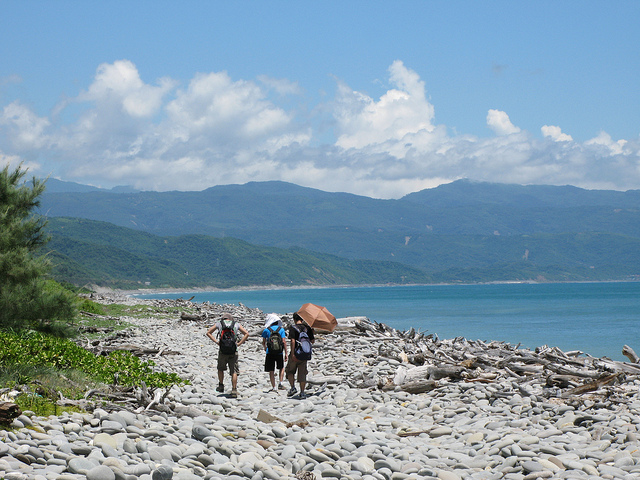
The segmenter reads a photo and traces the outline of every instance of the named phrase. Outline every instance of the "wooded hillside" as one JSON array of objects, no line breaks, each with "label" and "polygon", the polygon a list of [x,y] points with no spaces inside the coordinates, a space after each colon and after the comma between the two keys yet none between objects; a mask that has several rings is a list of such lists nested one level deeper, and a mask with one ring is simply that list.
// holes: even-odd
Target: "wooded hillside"
[{"label": "wooded hillside", "polygon": [[[415,193],[398,200],[383,200],[342,193],[331,193],[281,182],[268,182],[218,186],[199,192],[61,191],[45,193],[41,211],[50,217],[67,216],[103,221],[163,237],[171,245],[182,235],[205,235],[229,242],[231,237],[256,245],[286,249],[294,247],[339,257],[344,261],[396,262],[405,265],[412,273],[401,277],[414,277],[417,272],[434,282],[602,280],[635,279],[640,273],[640,191],[593,191],[570,187],[505,185],[462,181]],[[200,273],[200,267],[195,267],[176,257],[167,246],[160,254],[151,255],[164,269],[176,268]],[[95,238],[83,238],[76,228],[72,239],[93,242]],[[128,254],[140,254],[132,244]],[[124,238],[109,246],[120,248]]]}]

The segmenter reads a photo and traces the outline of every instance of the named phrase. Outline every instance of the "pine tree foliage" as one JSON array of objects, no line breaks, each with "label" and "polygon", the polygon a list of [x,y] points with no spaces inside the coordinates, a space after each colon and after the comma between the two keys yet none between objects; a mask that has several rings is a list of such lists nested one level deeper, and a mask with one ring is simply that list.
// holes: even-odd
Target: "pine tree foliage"
[{"label": "pine tree foliage", "polygon": [[50,267],[46,257],[36,255],[35,251],[49,241],[44,229],[47,222],[41,217],[33,214],[33,210],[39,206],[39,198],[45,188],[45,182],[34,177],[28,182],[23,181],[27,171],[21,165],[11,171],[8,164],[0,173],[0,328],[46,328],[53,321],[73,318],[73,303],[65,292],[48,288],[46,276]]}]

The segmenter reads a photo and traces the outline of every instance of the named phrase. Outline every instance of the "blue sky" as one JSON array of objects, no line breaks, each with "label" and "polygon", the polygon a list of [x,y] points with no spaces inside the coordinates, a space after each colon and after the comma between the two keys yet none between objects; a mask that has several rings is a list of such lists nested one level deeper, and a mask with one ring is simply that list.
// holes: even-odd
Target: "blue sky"
[{"label": "blue sky", "polygon": [[381,198],[393,198],[461,178],[504,183],[574,185],[586,188],[626,190],[640,188],[640,28],[640,1],[540,1],[536,2],[488,1],[217,2],[105,1],[0,1],[0,164],[25,164],[33,174],[104,187],[130,185],[143,190],[200,190],[218,184],[281,180],[331,191],[343,191]]}]

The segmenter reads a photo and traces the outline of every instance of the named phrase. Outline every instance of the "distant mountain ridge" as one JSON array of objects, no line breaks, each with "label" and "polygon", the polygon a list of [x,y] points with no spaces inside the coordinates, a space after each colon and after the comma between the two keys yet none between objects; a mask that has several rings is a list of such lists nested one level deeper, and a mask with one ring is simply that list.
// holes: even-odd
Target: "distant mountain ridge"
[{"label": "distant mountain ridge", "polygon": [[130,186],[118,186],[111,189],[104,189],[97,187],[72,182],[64,181],[53,178],[46,179],[47,192],[52,193],[70,193],[72,192],[81,193],[101,191],[113,193],[136,193],[139,191]]},{"label": "distant mountain ridge", "polygon": [[468,180],[459,180],[448,184],[443,184],[438,187],[408,194],[402,199],[425,205],[450,207],[475,204],[526,205],[533,207],[558,207],[614,206],[624,208],[640,208],[640,190],[631,190],[623,192],[610,190],[586,190],[574,186],[524,185],[502,184],[482,182],[475,182]]},{"label": "distant mountain ridge", "polygon": [[41,212],[50,217],[75,217],[101,221],[162,236],[203,235],[221,238],[230,237],[269,247],[287,248],[296,247],[353,260],[392,261],[420,270],[436,281],[591,280],[629,279],[640,274],[640,191],[591,191],[569,186],[528,186],[486,183],[461,180],[435,188],[412,193],[398,200],[384,200],[344,193],[332,193],[278,181],[216,186],[199,192],[152,192],[118,193],[108,191],[44,192]]}]

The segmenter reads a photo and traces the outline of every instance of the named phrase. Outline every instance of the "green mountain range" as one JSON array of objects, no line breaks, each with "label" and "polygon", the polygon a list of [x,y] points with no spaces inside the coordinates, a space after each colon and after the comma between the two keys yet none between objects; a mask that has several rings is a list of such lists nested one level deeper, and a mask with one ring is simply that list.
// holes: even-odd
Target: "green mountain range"
[{"label": "green mountain range", "polygon": [[[640,274],[640,191],[596,191],[570,187],[509,185],[461,181],[414,193],[397,200],[384,200],[343,193],[332,193],[281,182],[255,182],[242,185],[217,186],[200,192],[137,192],[125,187],[108,191],[56,181],[43,196],[40,212],[50,217],[53,255],[73,259],[78,277],[84,268],[86,279],[111,257],[123,263],[100,274],[110,282],[124,281],[123,271],[129,271],[125,281],[174,286],[218,286],[308,284],[523,281],[608,280],[636,279]],[[70,268],[71,263],[60,260],[60,267]],[[92,251],[103,256],[89,258]]]},{"label": "green mountain range", "polygon": [[47,228],[52,238],[45,248],[54,265],[53,274],[56,279],[78,285],[93,284],[125,289],[180,287],[184,288],[205,287],[227,288],[245,286],[290,286],[294,285],[317,286],[323,285],[405,283],[424,283],[430,280],[424,272],[398,263],[366,260],[349,260],[331,255],[317,253],[294,247],[287,249],[252,245],[244,241],[231,238],[217,238],[201,235],[184,235],[176,237],[161,237],[103,222],[76,218],[57,217],[49,219]]}]

